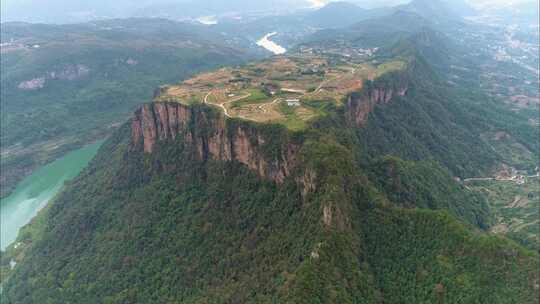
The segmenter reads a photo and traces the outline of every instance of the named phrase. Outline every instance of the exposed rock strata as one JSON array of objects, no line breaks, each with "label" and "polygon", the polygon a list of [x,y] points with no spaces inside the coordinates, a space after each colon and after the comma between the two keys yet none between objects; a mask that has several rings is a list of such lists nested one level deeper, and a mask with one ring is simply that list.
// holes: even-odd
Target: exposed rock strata
[{"label": "exposed rock strata", "polygon": [[[132,121],[132,144],[134,148],[140,148],[146,153],[153,153],[160,141],[174,141],[178,136],[182,136],[185,145],[193,148],[199,159],[204,160],[211,159],[225,161],[236,161],[245,165],[263,177],[279,183],[283,182],[286,177],[290,175],[296,162],[299,146],[287,140],[287,135],[279,136],[279,144],[267,133],[250,124],[229,122],[223,115],[208,110],[203,107],[191,107],[178,103],[166,103],[156,102],[151,104],[147,104],[137,111]],[[270,151],[266,145],[270,145],[276,151]]]},{"label": "exposed rock strata", "polygon": [[[141,149],[146,153],[152,154],[159,142],[174,141],[180,136],[185,146],[192,149],[200,160],[205,161],[209,159],[224,161],[235,161],[245,165],[250,169],[255,171],[262,177],[281,183],[291,174],[296,165],[301,144],[292,142],[289,138],[288,133],[285,129],[273,131],[281,133],[276,136],[253,123],[243,123],[228,119],[223,115],[204,106],[189,106],[174,102],[156,102],[145,105],[136,112],[132,122],[132,145],[134,149]],[[408,88],[406,81],[398,77],[394,84],[382,83],[372,83],[359,94],[353,94],[348,98],[345,111],[346,119],[354,126],[361,127],[366,123],[368,116],[377,105],[389,103],[395,96],[403,96],[407,94]],[[295,177],[297,182],[302,186],[302,197],[316,189],[316,174],[308,170]],[[159,87],[154,94],[156,98],[160,96],[164,89]]]},{"label": "exposed rock strata", "polygon": [[369,114],[372,112],[377,105],[390,103],[389,102],[397,96],[406,96],[408,89],[407,82],[401,81],[396,83],[393,85],[379,86],[375,85],[369,88],[367,88],[359,94],[353,94],[348,97],[346,105],[346,115],[349,122],[358,127],[364,126],[368,119]]}]

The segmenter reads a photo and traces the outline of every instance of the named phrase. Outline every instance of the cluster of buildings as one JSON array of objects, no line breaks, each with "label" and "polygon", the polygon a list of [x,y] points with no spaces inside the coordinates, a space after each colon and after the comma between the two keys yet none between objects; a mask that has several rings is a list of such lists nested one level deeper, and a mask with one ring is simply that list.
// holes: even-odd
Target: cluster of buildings
[{"label": "cluster of buildings", "polygon": [[328,48],[320,49],[322,48],[308,47],[303,46],[300,48],[300,52],[306,54],[320,54],[322,53],[342,56],[350,58],[351,57],[357,58],[360,57],[370,57],[374,55],[379,49],[378,47],[372,48],[363,48],[348,46],[339,46]]},{"label": "cluster of buildings", "polygon": [[495,178],[495,180],[500,181],[512,181],[517,183],[515,184],[521,185],[525,184],[527,182],[527,178],[535,178],[540,177],[540,174],[538,166],[535,170],[536,171],[536,175],[528,176],[523,173],[520,172],[514,168],[509,168],[508,170],[504,170],[500,172],[499,173]]}]

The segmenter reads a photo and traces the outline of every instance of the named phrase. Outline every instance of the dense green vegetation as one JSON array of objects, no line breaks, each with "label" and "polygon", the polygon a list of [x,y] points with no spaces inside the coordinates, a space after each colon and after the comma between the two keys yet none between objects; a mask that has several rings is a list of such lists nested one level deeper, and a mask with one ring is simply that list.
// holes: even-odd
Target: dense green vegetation
[{"label": "dense green vegetation", "polygon": [[480,195],[468,190],[453,179],[448,172],[435,162],[431,161],[404,161],[395,157],[385,157],[373,163],[371,175],[371,179],[383,192],[388,193],[389,199],[398,205],[408,208],[413,207],[438,210],[446,210],[456,216],[465,220],[473,225],[484,229],[489,227],[492,221],[486,200]]},{"label": "dense green vegetation", "polygon": [[[437,33],[425,30],[421,33],[402,40],[383,51],[383,56],[395,56],[399,54],[405,54],[413,59],[409,73],[411,84],[406,95],[389,104],[378,107],[371,115],[365,128],[359,130],[359,137],[366,149],[365,154],[375,157],[384,154],[396,155],[402,158],[414,160],[433,159],[448,169],[455,176],[463,177],[486,176],[492,173],[496,166],[503,162],[513,166],[532,171],[539,163],[538,153],[533,151],[540,151],[539,143],[537,139],[539,130],[528,123],[527,113],[515,112],[475,87],[475,81],[465,82],[459,87],[448,86],[444,71],[446,66],[455,61],[443,60],[447,55],[433,46],[440,38]],[[499,145],[499,149],[487,134],[493,134],[497,132],[503,132],[509,136],[515,144],[523,147],[520,151],[523,159],[515,160],[515,156]],[[379,81],[389,81],[383,78]],[[431,41],[430,45],[424,42]]]},{"label": "dense green vegetation", "polygon": [[[471,303],[537,303],[534,283],[537,278],[538,256],[508,241],[471,230],[472,225],[482,226],[482,204],[474,195],[457,193],[458,186],[443,169],[429,170],[435,164],[406,162],[396,158],[387,158],[371,164],[369,172],[358,166],[354,151],[358,146],[354,133],[344,127],[338,111],[294,138],[302,143],[299,165],[283,185],[279,185],[263,180],[240,164],[198,160],[192,147],[180,136],[173,142],[162,142],[151,155],[130,147],[130,128],[128,123],[106,143],[94,161],[55,201],[37,222],[44,232],[25,235],[19,240],[25,244],[20,263],[4,284],[5,303],[64,302],[91,303],[252,303]],[[271,137],[270,147],[282,140],[283,127],[255,126]],[[307,171],[316,175],[314,189],[305,193],[298,181]],[[380,176],[391,165],[402,182],[396,187]],[[12,247],[3,260],[4,264],[16,250]],[[201,110],[215,114],[216,110],[201,106]],[[238,122],[229,121],[231,129]]]},{"label": "dense green vegetation", "polygon": [[406,97],[398,99],[394,102],[377,108],[370,116],[366,127],[359,130],[359,137],[368,155],[377,156],[383,154],[390,154],[399,156],[406,159],[415,160],[434,159],[449,169],[454,175],[462,177],[476,176],[481,173],[486,173],[492,169],[498,159],[487,144],[479,140],[480,130],[477,125],[479,121],[474,121],[474,112],[467,111],[468,105],[468,100],[458,99],[451,99],[441,87],[421,87],[416,84],[410,87]]},{"label": "dense green vegetation", "polygon": [[[2,69],[1,86],[2,127],[1,132],[2,156],[2,193],[7,194],[19,180],[34,168],[55,159],[67,151],[108,135],[139,105],[151,99],[153,90],[161,84],[177,82],[200,71],[223,65],[235,64],[251,58],[248,54],[225,45],[217,34],[210,34],[195,26],[163,20],[132,19],[68,26],[38,25],[12,23],[2,24],[2,43],[13,41],[14,46],[2,51],[1,62]],[[25,91],[18,86],[25,82],[40,78],[44,80],[43,87]]]},{"label": "dense green vegetation", "polygon": [[[238,163],[199,159],[196,148],[180,134],[174,140],[160,141],[149,155],[132,146],[130,124],[125,124],[106,142],[91,165],[65,189],[20,237],[21,248],[10,247],[2,257],[2,271],[6,270],[13,258],[18,264],[3,281],[3,302],[8,303],[370,303],[538,303],[540,259],[538,255],[505,238],[491,235],[485,231],[495,222],[485,198],[465,187],[455,176],[466,177],[488,173],[507,156],[494,149],[482,134],[504,130],[524,145],[534,148],[533,133],[520,124],[519,113],[513,114],[471,87],[449,89],[430,62],[442,54],[415,51],[416,41],[400,41],[390,52],[383,52],[383,56],[398,56],[410,63],[406,74],[394,74],[366,84],[365,90],[386,86],[407,77],[407,94],[375,107],[364,127],[353,128],[346,118],[343,107],[325,107],[326,114],[295,133],[281,126],[227,119],[225,129],[236,130],[240,124],[265,139],[263,155],[265,161],[275,161],[285,141],[289,139],[300,146],[295,166],[282,184],[270,182]],[[208,119],[215,119],[219,112],[204,105],[193,105],[195,112],[204,111]],[[211,130],[191,126],[198,134],[207,135]],[[313,101],[312,108],[322,106]]]},{"label": "dense green vegetation", "polygon": [[[458,298],[498,300],[492,297],[509,295],[532,303],[530,290],[519,283],[523,276],[534,275],[533,258],[513,245],[502,245],[495,239],[487,238],[480,246],[460,223],[448,216],[431,212],[407,211],[384,206],[387,198],[396,198],[396,190],[377,191],[355,172],[351,151],[327,135],[307,134],[303,155],[305,166],[317,172],[319,189],[302,200],[297,186],[292,179],[280,187],[263,181],[239,165],[210,162],[202,163],[190,158],[189,148],[183,148],[182,140],[166,145],[150,156],[128,151],[129,128],[126,126],[104,146],[96,160],[55,202],[44,215],[47,224],[43,233],[34,235],[24,260],[7,283],[5,290],[7,303],[57,302],[104,303],[144,302],[149,303],[175,302],[190,303],[208,302],[219,303],[235,302],[346,303],[375,303],[380,300],[391,303],[416,300],[433,301],[439,298],[452,300]],[[508,263],[493,263],[483,258],[509,252]],[[485,280],[505,277],[501,291],[495,292]],[[329,206],[333,214],[330,224],[323,222],[321,209]],[[410,257],[412,265],[394,256],[400,254]],[[159,163],[175,164],[174,168],[160,169]],[[518,265],[513,255],[520,256],[519,270],[511,270]],[[446,257],[453,252],[463,252],[458,256]],[[462,291],[459,284],[466,284],[467,292]],[[26,232],[20,241],[28,242]],[[418,290],[412,294],[399,291]],[[421,281],[409,280],[419,276]],[[415,255],[408,254],[414,248]]]},{"label": "dense green vegetation", "polygon": [[533,283],[537,275],[538,257],[507,240],[494,237],[473,235],[462,226],[446,214],[428,211],[379,210],[367,215],[364,224],[368,261],[375,273],[379,274],[376,280],[382,291],[386,303],[538,303],[537,288]]}]

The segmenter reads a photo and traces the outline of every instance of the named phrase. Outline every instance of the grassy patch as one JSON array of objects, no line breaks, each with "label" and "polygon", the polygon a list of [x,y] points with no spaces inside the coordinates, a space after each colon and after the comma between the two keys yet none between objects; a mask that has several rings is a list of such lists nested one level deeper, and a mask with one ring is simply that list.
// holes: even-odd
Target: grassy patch
[{"label": "grassy patch", "polygon": [[401,61],[391,61],[380,64],[377,67],[376,73],[377,77],[378,77],[390,72],[404,70],[407,66],[405,62]]},{"label": "grassy patch", "polygon": [[231,108],[237,108],[245,104],[256,104],[265,103],[270,101],[268,96],[258,88],[251,88],[242,92],[238,97],[244,96],[250,94],[248,97],[235,101],[231,104]]}]

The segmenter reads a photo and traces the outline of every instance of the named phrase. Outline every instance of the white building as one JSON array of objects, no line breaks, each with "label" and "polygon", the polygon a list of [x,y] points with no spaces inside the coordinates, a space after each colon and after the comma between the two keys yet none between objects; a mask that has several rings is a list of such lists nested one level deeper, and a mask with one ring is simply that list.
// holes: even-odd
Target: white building
[{"label": "white building", "polygon": [[288,106],[296,106],[294,107],[300,106],[300,100],[298,99],[287,99],[286,101]]}]

